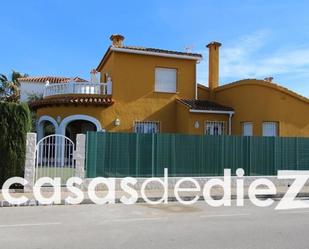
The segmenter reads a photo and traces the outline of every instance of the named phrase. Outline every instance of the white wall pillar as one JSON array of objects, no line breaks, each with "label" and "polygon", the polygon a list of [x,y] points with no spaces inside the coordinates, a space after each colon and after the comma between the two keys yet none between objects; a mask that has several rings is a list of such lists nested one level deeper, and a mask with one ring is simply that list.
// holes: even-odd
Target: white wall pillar
[{"label": "white wall pillar", "polygon": [[60,134],[59,127],[59,126],[56,120],[52,117],[47,115],[43,115],[38,119],[36,127],[37,131],[37,137],[38,141],[44,137],[44,122],[47,121],[48,121],[53,124],[53,125],[55,129],[55,134]]},{"label": "white wall pillar", "polygon": [[83,179],[85,178],[85,158],[86,148],[85,150],[86,144],[86,135],[84,134],[77,134],[76,141],[76,149],[74,154],[76,165],[75,172],[75,176],[80,178]]},{"label": "white wall pillar", "polygon": [[28,184],[24,186],[24,191],[27,192],[31,192],[33,188],[35,179],[35,171],[36,143],[36,133],[27,133],[26,144],[26,155],[24,173],[24,177],[28,182]]}]

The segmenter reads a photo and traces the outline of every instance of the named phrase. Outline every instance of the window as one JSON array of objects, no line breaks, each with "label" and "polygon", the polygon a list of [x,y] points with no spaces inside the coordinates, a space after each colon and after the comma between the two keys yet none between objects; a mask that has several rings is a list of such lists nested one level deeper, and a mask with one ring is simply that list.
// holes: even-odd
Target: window
[{"label": "window", "polygon": [[156,121],[135,121],[134,126],[134,132],[139,133],[145,134],[150,133],[159,133],[160,131],[160,122]]},{"label": "window", "polygon": [[276,122],[263,122],[262,130],[263,136],[277,136],[278,134],[278,123]]},{"label": "window", "polygon": [[208,135],[225,135],[226,133],[226,125],[224,121],[206,121],[205,124],[205,134]]},{"label": "window", "polygon": [[243,122],[242,125],[242,135],[245,136],[252,136],[253,134],[253,126],[252,122]]},{"label": "window", "polygon": [[155,71],[155,91],[157,92],[161,92],[176,93],[177,77],[177,71],[176,69],[164,68],[156,68]]}]

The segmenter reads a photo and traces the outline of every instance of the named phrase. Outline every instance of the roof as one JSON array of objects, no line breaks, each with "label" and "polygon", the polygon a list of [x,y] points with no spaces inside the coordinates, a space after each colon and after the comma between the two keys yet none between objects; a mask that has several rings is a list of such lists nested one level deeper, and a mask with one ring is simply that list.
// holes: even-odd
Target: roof
[{"label": "roof", "polygon": [[123,46],[120,48],[126,49],[142,51],[151,52],[170,54],[180,55],[184,55],[189,56],[198,57],[202,58],[202,55],[197,53],[182,52],[178,51],[166,50],[165,49],[151,48],[135,46]]},{"label": "roof", "polygon": [[148,53],[153,55],[174,57],[179,56],[183,57],[183,59],[191,59],[198,60],[202,59],[202,54],[197,53],[193,53],[176,51],[162,49],[145,47],[137,46],[123,46],[119,47],[109,46],[108,50],[107,50],[99,64],[96,70],[100,72],[101,66],[110,53],[110,51],[116,51],[121,52],[145,54]]},{"label": "roof", "polygon": [[190,108],[190,110],[217,111],[233,111],[235,110],[231,107],[226,106],[219,104],[218,103],[206,100],[202,100],[186,99],[179,99],[179,101],[186,105]]},{"label": "roof", "polygon": [[256,85],[270,88],[281,92],[289,95],[293,97],[301,100],[307,103],[309,103],[309,99],[297,93],[296,93],[289,89],[275,83],[263,80],[253,79],[245,79],[241,80],[226,84],[218,87],[213,90],[216,92],[217,92],[229,89],[234,87],[238,87],[248,85]]},{"label": "roof", "polygon": [[87,80],[85,80],[79,77],[70,78],[68,77],[48,76],[36,76],[32,77],[26,77],[18,78],[18,81],[21,82],[31,82],[40,83],[44,83],[47,81],[49,81],[49,83],[67,83],[72,81],[73,80],[75,82],[87,82]]},{"label": "roof", "polygon": [[197,83],[197,87],[200,88],[204,89],[208,91],[211,89],[209,87],[204,85],[205,84]]},{"label": "roof", "polygon": [[113,104],[114,103],[111,97],[107,97],[89,96],[64,96],[66,97],[50,98],[46,98],[32,101],[29,105],[31,109],[38,109],[38,108],[50,106],[55,105],[86,105],[105,106],[109,106]]}]

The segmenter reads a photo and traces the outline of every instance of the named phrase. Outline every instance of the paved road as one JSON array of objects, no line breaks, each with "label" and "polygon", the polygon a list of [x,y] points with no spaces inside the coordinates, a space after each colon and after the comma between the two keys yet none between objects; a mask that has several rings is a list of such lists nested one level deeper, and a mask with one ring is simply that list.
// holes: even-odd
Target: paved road
[{"label": "paved road", "polygon": [[142,204],[127,206],[120,204],[100,206],[94,205],[36,207],[0,208],[0,247],[7,249],[13,248],[34,249],[40,248],[49,249],[73,249],[89,249],[96,248],[111,249],[115,248],[136,249],[157,249],[208,248],[249,249],[253,248],[262,249],[278,248],[309,249],[309,210],[274,211],[273,207],[269,208],[257,208],[248,203],[243,207],[229,207],[211,208],[202,201],[192,206],[183,206],[179,204],[173,203],[167,205],[153,206]]}]

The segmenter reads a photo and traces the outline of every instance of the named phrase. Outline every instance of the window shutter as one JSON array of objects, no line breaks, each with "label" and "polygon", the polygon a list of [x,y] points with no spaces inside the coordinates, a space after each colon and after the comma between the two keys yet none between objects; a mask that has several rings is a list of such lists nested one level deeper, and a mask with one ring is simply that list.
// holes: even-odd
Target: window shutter
[{"label": "window shutter", "polygon": [[244,122],[243,125],[243,136],[252,136],[253,134],[253,127],[252,122]]},{"label": "window shutter", "polygon": [[160,92],[167,92],[174,93],[176,92],[177,78],[177,71],[176,69],[160,68],[156,68],[155,73],[155,91]]},{"label": "window shutter", "polygon": [[263,136],[277,136],[278,134],[278,130],[277,123],[275,122],[263,122]]}]

